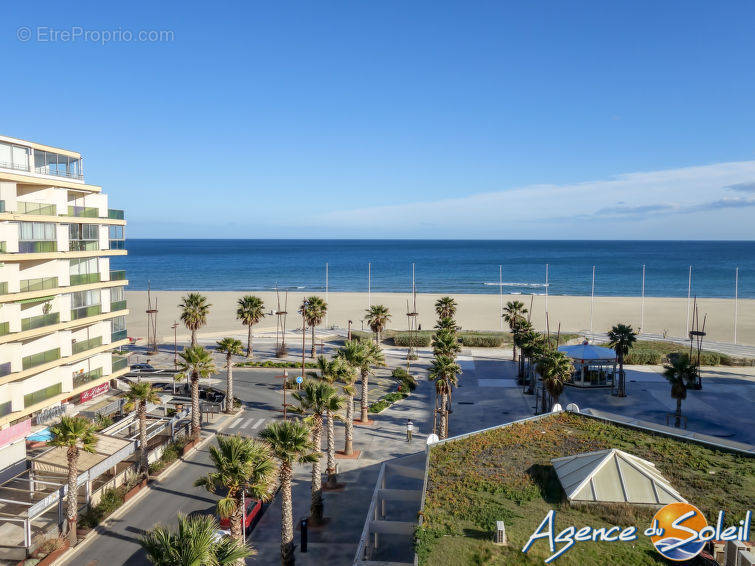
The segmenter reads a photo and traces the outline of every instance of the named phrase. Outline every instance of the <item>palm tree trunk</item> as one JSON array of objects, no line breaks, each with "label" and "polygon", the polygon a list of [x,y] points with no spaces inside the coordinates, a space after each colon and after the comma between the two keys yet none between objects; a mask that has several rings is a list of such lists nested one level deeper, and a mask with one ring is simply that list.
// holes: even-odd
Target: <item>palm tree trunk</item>
[{"label": "palm tree trunk", "polygon": [[334,413],[328,409],[327,414],[328,425],[327,423],[327,467],[326,471],[327,475],[327,486],[331,488],[336,487],[337,482],[337,478],[335,462],[335,444],[334,421]]},{"label": "palm tree trunk", "polygon": [[675,427],[680,429],[681,425],[682,405],[682,400],[681,398],[677,398],[677,403],[675,419]]},{"label": "palm tree trunk", "polygon": [[517,348],[515,344],[513,344],[512,362],[513,361],[515,362],[517,359]]},{"label": "palm tree trunk", "polygon": [[313,420],[312,439],[317,457],[312,464],[311,485],[311,500],[310,519],[313,525],[318,525],[322,523],[323,513],[322,483],[321,464],[321,449],[322,419],[322,415],[315,415]]},{"label": "palm tree trunk", "polygon": [[230,414],[234,412],[233,382],[232,369],[231,356],[229,353],[227,356],[227,372],[226,395],[226,407],[225,412]]},{"label": "palm tree trunk", "polygon": [[149,473],[148,462],[147,442],[146,421],[146,401],[140,401],[138,409],[140,444],[140,461],[141,473],[144,478],[147,478]]},{"label": "palm tree trunk", "polygon": [[248,336],[247,353],[246,357],[248,358],[252,357],[252,324],[248,325]]},{"label": "palm tree trunk", "polygon": [[193,347],[197,345],[196,335],[196,331],[197,330],[193,329],[191,331],[191,346]]},{"label": "palm tree trunk", "polygon": [[[237,494],[237,511],[229,518],[230,528],[230,535],[241,544],[243,544],[243,531],[244,527],[243,522],[243,516],[244,512],[243,508],[244,504],[243,490],[239,490]],[[236,562],[236,566],[243,566],[245,563],[244,559],[241,559]]]},{"label": "palm tree trunk", "polygon": [[619,356],[619,390],[618,397],[626,397],[625,386],[625,379],[623,367],[623,356]]},{"label": "palm tree trunk", "polygon": [[527,364],[527,372],[529,387],[529,394],[534,394],[535,390],[535,378],[533,368],[532,360],[533,359],[529,358]]},{"label": "palm tree trunk", "polygon": [[281,493],[281,562],[282,566],[290,566],[294,564],[293,541],[292,497],[291,489],[292,471],[290,464],[282,461],[280,471]]},{"label": "palm tree trunk", "polygon": [[312,324],[311,329],[311,335],[312,333],[311,340],[311,358],[315,358],[316,353],[315,342],[315,326],[316,325]]},{"label": "palm tree trunk", "polygon": [[354,396],[350,395],[348,398],[346,409],[345,432],[345,441],[344,454],[349,456],[353,454],[353,418]]},{"label": "palm tree trunk", "polygon": [[543,382],[542,401],[541,407],[542,409],[542,413],[546,413],[548,410],[547,395],[547,391],[545,387],[545,382]]},{"label": "palm tree trunk", "polygon": [[71,545],[74,546],[77,542],[77,481],[78,471],[77,467],[79,452],[78,447],[69,447],[67,452],[68,468],[67,520],[68,538]]},{"label": "palm tree trunk", "polygon": [[441,409],[440,432],[440,438],[444,440],[447,436],[447,407],[446,394],[442,392],[441,397]]},{"label": "palm tree trunk", "polygon": [[366,425],[368,421],[368,383],[369,371],[362,371],[362,380],[361,403],[361,422]]},{"label": "palm tree trunk", "polygon": [[199,398],[199,374],[193,373],[191,379],[191,388],[192,408],[191,423],[192,435],[194,439],[199,439],[201,431],[201,426]]}]

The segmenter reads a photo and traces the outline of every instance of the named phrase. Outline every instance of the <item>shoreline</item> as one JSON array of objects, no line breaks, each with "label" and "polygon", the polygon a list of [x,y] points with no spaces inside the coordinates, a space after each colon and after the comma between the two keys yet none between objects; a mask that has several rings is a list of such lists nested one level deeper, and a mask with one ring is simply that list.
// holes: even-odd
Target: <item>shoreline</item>
[{"label": "shoreline", "polygon": [[[592,309],[592,327],[594,332],[604,332],[618,322],[631,324],[636,330],[640,328],[642,313],[642,297],[595,296],[591,306],[590,296],[568,295],[548,295],[548,316],[546,321],[546,295],[503,294],[503,304],[515,300],[523,302],[528,310],[532,304],[531,319],[537,329],[556,331],[560,322],[562,332],[576,332],[589,330]],[[349,320],[353,321],[352,328],[360,331],[367,304],[386,304],[393,315],[388,327],[399,330],[407,329],[407,303],[412,301],[411,293],[372,292],[369,297],[367,292],[329,292],[327,298],[329,308],[327,321],[322,322],[321,328],[337,327],[346,328]],[[418,323],[426,330],[432,328],[435,322],[434,303],[441,296],[452,296],[458,301],[457,319],[462,328],[470,330],[509,330],[500,320],[500,294],[473,294],[417,293]],[[267,313],[278,308],[275,291],[198,291],[207,296],[211,307],[207,325],[199,331],[202,336],[245,334],[247,329],[235,318],[236,300],[247,293],[262,297]],[[670,338],[685,336],[687,325],[687,297],[645,297],[643,333],[667,334]],[[733,343],[735,299],[697,297],[697,305],[701,323],[706,314],[706,340]],[[152,296],[158,305],[157,332],[159,340],[173,340],[172,323],[179,319],[178,302],[188,291],[153,291]],[[147,320],[145,312],[147,305],[147,292],[126,290],[129,311],[127,326],[129,336],[141,338],[146,336]],[[738,299],[737,304],[737,344],[755,345],[755,299]],[[325,298],[325,293],[302,290],[288,292],[287,329],[291,330],[301,325],[301,318],[296,311],[304,296],[315,295]],[[276,326],[275,316],[266,316],[253,330],[258,331],[274,330]],[[184,327],[179,326],[179,339],[188,335]],[[690,329],[693,316],[689,308]],[[282,309],[285,294],[280,294]]]}]

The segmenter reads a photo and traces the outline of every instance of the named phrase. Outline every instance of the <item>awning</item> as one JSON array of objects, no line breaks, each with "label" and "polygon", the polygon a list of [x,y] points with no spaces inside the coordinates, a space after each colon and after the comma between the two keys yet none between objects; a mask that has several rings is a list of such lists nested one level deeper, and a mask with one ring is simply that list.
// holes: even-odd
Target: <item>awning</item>
[{"label": "awning", "polygon": [[17,304],[25,304],[43,302],[49,301],[55,298],[54,294],[51,296],[47,296],[34,298],[24,299],[17,301]]},{"label": "awning", "polygon": [[580,344],[578,345],[561,346],[557,349],[562,352],[572,359],[579,362],[594,361],[616,361],[616,352],[610,348],[606,348],[589,344]]},{"label": "awning", "polygon": [[[80,451],[77,465],[79,473],[83,473],[131,443],[131,441],[111,436],[95,433],[97,441],[94,454],[82,450]],[[67,447],[57,447],[31,460],[31,464],[33,471],[44,471],[59,474],[67,474],[68,467],[67,454]]]}]

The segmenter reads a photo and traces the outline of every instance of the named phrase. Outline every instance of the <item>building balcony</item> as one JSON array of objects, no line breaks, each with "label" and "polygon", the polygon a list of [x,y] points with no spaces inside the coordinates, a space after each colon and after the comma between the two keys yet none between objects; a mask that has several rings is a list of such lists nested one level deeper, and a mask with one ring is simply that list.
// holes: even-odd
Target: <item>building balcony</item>
[{"label": "building balcony", "polygon": [[127,337],[127,331],[126,329],[118,331],[115,331],[111,333],[111,342],[115,342],[126,339]]},{"label": "building balcony", "polygon": [[120,240],[109,240],[109,249],[116,250],[125,250],[125,240],[122,240],[118,239]]},{"label": "building balcony", "polygon": [[72,355],[73,355],[98,347],[102,345],[102,336],[90,338],[91,339],[72,342]]},{"label": "building balcony", "polygon": [[9,293],[8,292],[8,282],[0,282],[0,295]]},{"label": "building balcony", "polygon": [[79,217],[91,218],[95,218],[99,217],[99,209],[95,207],[74,206],[68,205],[68,216]]},{"label": "building balcony", "polygon": [[125,219],[125,215],[123,210],[113,209],[108,209],[108,218],[110,219],[123,220]]},{"label": "building balcony", "polygon": [[128,358],[123,356],[119,356],[114,354],[112,356],[112,373],[119,371],[128,367]]},{"label": "building balcony", "polygon": [[60,348],[57,348],[22,358],[22,365],[23,371],[43,364],[60,359]]},{"label": "building balcony", "polygon": [[97,368],[88,372],[76,374],[73,378],[73,385],[74,389],[79,387],[87,383],[100,378],[103,374],[103,368]]},{"label": "building balcony", "polygon": [[26,395],[24,395],[24,408],[27,408],[42,402],[62,393],[62,384],[59,383]]},{"label": "building balcony", "polygon": [[17,201],[17,208],[16,213],[19,214],[38,215],[43,216],[57,216],[57,209],[55,205],[51,204],[44,204],[21,201]]},{"label": "building balcony", "polygon": [[27,292],[51,289],[56,288],[60,285],[57,277],[48,277],[46,278],[37,278],[21,280],[19,292]]},{"label": "building balcony", "polygon": [[43,327],[60,323],[60,313],[48,313],[50,314],[45,314],[22,319],[21,322],[21,331],[25,331]]},{"label": "building balcony", "polygon": [[99,240],[70,240],[69,245],[69,251],[94,251],[99,250]]},{"label": "building balcony", "polygon": [[57,241],[19,241],[19,253],[42,253],[57,252]]},{"label": "building balcony", "polygon": [[70,285],[72,286],[81,285],[100,282],[100,273],[91,273],[89,274],[78,274],[70,275]]},{"label": "building balcony", "polygon": [[126,278],[126,274],[125,270],[117,270],[113,271],[110,271],[110,281],[116,281],[125,280]]},{"label": "building balcony", "polygon": [[10,323],[6,321],[7,322],[4,322],[0,323],[0,336],[2,336],[6,335],[10,333]]},{"label": "building balcony", "polygon": [[101,314],[101,305],[92,305],[71,309],[71,319],[76,320],[89,317],[94,316]]},{"label": "building balcony", "polygon": [[127,307],[127,302],[124,298],[124,300],[114,301],[110,303],[110,311],[112,312],[116,311],[125,310]]}]

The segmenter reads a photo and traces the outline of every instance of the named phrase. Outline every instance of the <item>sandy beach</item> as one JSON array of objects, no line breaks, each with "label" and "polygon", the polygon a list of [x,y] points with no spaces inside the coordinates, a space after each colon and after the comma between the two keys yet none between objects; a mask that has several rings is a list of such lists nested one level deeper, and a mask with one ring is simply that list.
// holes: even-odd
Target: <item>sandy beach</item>
[{"label": "sandy beach", "polygon": [[[646,298],[643,332],[684,336],[687,322],[687,298]],[[457,319],[463,328],[478,330],[501,330],[499,294],[452,294],[459,304]],[[592,307],[593,331],[605,331],[618,322],[628,323],[637,329],[641,326],[641,299],[637,297],[596,297]],[[556,331],[560,322],[562,331],[580,331],[590,329],[590,296],[550,296],[547,300],[548,317],[551,331]],[[245,292],[209,291],[204,292],[212,306],[207,326],[200,331],[200,337],[243,334],[246,330],[235,318],[236,302]],[[706,329],[710,341],[733,342],[734,301],[730,299],[699,298],[697,302],[700,320],[707,314]],[[347,327],[348,320],[352,320],[354,329],[362,329],[361,320],[368,305],[368,293],[339,292],[328,294],[328,318],[326,326]],[[179,318],[178,303],[186,291],[152,291],[158,305],[158,335],[161,341],[173,341],[171,325]],[[147,318],[147,294],[144,290],[126,292],[130,313],[127,321],[129,337],[146,338]],[[393,314],[389,328],[407,329],[407,303],[412,297],[404,293],[371,293],[371,304],[386,304]],[[737,343],[755,346],[755,299],[739,299]],[[529,308],[532,303],[532,320],[539,329],[546,329],[546,299],[543,295],[503,295],[503,301],[520,300]],[[433,306],[440,294],[417,294],[417,309],[423,330],[432,328],[435,317]],[[296,312],[305,294],[290,292],[288,296],[288,329],[301,327],[301,318]],[[252,292],[264,300],[268,312],[276,309],[276,297],[274,292]],[[267,316],[254,330],[275,330],[275,316]],[[179,341],[187,337],[185,328],[178,326]]]}]

